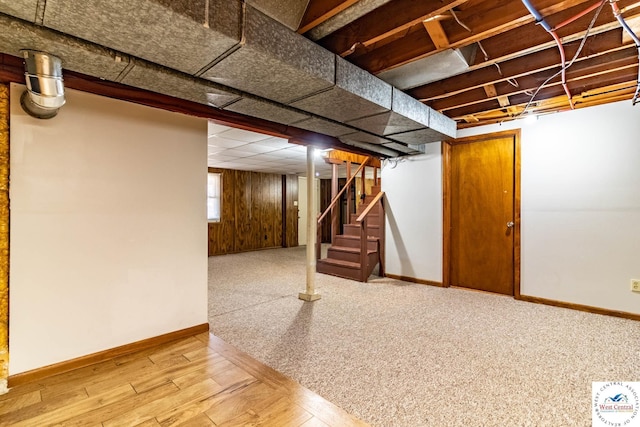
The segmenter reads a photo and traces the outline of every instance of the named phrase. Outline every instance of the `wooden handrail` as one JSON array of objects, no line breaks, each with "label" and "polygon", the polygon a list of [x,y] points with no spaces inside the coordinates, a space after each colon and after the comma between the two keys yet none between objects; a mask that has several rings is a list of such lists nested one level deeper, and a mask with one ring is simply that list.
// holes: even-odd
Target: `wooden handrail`
[{"label": "wooden handrail", "polygon": [[380,191],[375,197],[368,205],[359,217],[357,218],[356,222],[362,222],[369,213],[380,199],[384,196],[384,192]]},{"label": "wooden handrail", "polygon": [[367,158],[367,161],[363,162],[356,171],[350,178],[344,186],[340,191],[334,198],[330,204],[322,214],[318,218],[318,224],[319,226],[326,215],[327,215],[336,204],[340,198],[343,193],[357,176],[360,171],[366,166],[370,158]]}]

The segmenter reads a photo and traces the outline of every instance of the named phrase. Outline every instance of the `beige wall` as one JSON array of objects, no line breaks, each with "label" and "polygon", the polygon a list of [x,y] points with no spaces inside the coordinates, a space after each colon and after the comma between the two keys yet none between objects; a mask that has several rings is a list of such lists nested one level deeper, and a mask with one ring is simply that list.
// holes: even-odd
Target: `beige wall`
[{"label": "beige wall", "polygon": [[36,120],[25,114],[18,103],[22,86],[11,85],[11,218],[10,373],[14,374],[207,322],[207,241],[206,194],[207,126],[204,120],[75,91],[67,90],[67,103],[52,120]]}]

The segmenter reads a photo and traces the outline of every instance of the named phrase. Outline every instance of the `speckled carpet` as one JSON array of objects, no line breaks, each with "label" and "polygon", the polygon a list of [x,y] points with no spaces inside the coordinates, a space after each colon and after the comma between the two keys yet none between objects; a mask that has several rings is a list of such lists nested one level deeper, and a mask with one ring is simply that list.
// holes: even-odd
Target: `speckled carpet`
[{"label": "speckled carpet", "polygon": [[209,258],[209,316],[212,332],[234,346],[283,373],[374,426],[591,426],[591,381],[640,381],[640,322],[517,301],[509,297],[450,288],[446,289],[380,278],[361,283],[318,274],[315,284],[323,299],[312,303],[304,303],[296,297],[305,285],[305,247],[269,250]]}]

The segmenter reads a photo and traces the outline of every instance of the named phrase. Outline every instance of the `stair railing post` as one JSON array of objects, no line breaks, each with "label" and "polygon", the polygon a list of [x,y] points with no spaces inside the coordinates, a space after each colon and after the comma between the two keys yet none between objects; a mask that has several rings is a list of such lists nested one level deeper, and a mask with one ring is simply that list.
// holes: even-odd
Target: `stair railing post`
[{"label": "stair railing post", "polygon": [[[347,205],[346,222],[344,218],[343,217],[343,222],[350,223],[351,223],[351,215],[352,211],[351,206],[351,202],[352,198],[351,193],[351,185],[348,185],[346,192]],[[349,182],[351,178],[351,162],[347,160],[347,182]]]},{"label": "stair railing post", "polygon": [[368,247],[367,224],[367,218],[365,217],[360,223],[360,272],[361,282],[367,282],[368,260]]},{"label": "stair railing post", "polygon": [[[315,249],[316,260],[320,260],[322,256],[321,249],[323,232],[322,234],[322,221],[318,220],[317,223],[316,238],[315,242],[316,250]],[[319,214],[318,219],[320,216]]]},{"label": "stair railing post", "polygon": [[[338,212],[339,206],[333,206],[331,212],[331,241],[332,245],[335,241],[335,238],[338,233]],[[332,178],[331,197],[332,201],[337,195],[339,190],[338,173],[338,164],[334,163],[332,165]]]},{"label": "stair railing post", "polygon": [[361,175],[360,197],[359,199],[360,205],[363,205],[364,199],[366,195],[366,188],[365,183],[366,173],[366,166],[362,168]]}]

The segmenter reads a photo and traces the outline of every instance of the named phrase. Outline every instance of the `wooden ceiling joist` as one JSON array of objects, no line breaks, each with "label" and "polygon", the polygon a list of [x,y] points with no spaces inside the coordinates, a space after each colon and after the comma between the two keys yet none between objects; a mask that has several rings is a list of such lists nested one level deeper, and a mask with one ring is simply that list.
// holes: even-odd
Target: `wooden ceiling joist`
[{"label": "wooden ceiling joist", "polygon": [[[557,47],[553,46],[547,49],[500,63],[500,72],[495,65],[488,65],[482,68],[449,78],[441,80],[436,84],[425,85],[408,91],[410,95],[424,102],[455,95],[470,89],[500,82],[553,68],[559,66],[559,57]],[[621,29],[617,28],[595,36],[590,36],[586,42],[580,57],[576,60],[576,64],[585,59],[613,52],[618,50],[631,49],[635,52],[635,47],[629,46],[620,46]],[[574,43],[564,47],[567,57],[572,58],[579,47],[579,43]]]},{"label": "wooden ceiling joist", "polygon": [[509,97],[505,95],[501,96],[498,96],[497,98],[498,102],[501,107],[506,107],[510,105]]},{"label": "wooden ceiling joist", "polygon": [[321,24],[359,1],[360,0],[314,0],[309,3],[297,32],[303,34]]},{"label": "wooden ceiling joist", "polygon": [[[358,66],[374,74],[425,58],[447,49],[454,49],[482,42],[467,72],[407,90],[408,94],[450,117],[460,121],[461,127],[479,125],[491,120],[512,119],[520,114],[532,95],[547,78],[561,69],[560,56],[554,40],[535,20],[520,0],[391,0],[321,39],[320,44]],[[623,32],[609,5],[604,2],[579,56],[567,71],[566,76],[573,102],[585,104],[584,91],[596,91],[600,99],[615,99],[633,96],[619,90],[613,96],[599,92],[600,88],[637,79],[638,69],[637,49],[631,40],[623,39]],[[595,14],[593,7],[599,0],[531,0],[550,26],[568,21],[557,31],[569,62],[574,57]],[[570,108],[568,99],[560,83],[560,77],[556,76],[538,93],[531,109],[545,112]],[[311,0],[304,22],[317,18],[345,2],[339,0]],[[627,22],[640,27],[640,0],[615,0]],[[581,15],[589,7],[589,12]]]},{"label": "wooden ceiling joist", "polygon": [[[614,85],[634,80],[637,76],[637,70],[630,69],[626,69],[602,75],[567,83],[571,93],[581,93],[588,91],[597,90],[604,86]],[[500,107],[496,100],[492,100],[481,103],[462,107],[448,111],[447,115],[458,120],[463,120],[465,116],[472,114],[478,116],[493,111],[501,111],[505,109]],[[536,105],[550,98],[559,97],[563,97],[568,104],[567,98],[561,85],[554,85],[542,89],[538,94]],[[528,94],[522,93],[510,97],[512,105],[526,105],[532,97]]]},{"label": "wooden ceiling joist", "polygon": [[429,19],[445,13],[469,0],[425,0],[421,1],[409,0],[397,0],[388,3],[324,38],[319,41],[322,46],[340,55],[347,53],[354,45],[359,44],[365,46],[369,46],[383,39],[405,31],[415,25]]},{"label": "wooden ceiling joist", "polygon": [[[503,96],[510,96],[526,93],[533,93],[545,80],[558,71],[558,66],[556,69],[543,71],[520,77],[518,87],[514,86],[506,81],[483,87],[484,91],[473,89],[427,103],[433,108],[441,112],[465,106],[481,103],[488,98],[497,98]],[[619,51],[586,60],[576,64],[568,70],[566,75],[569,82],[595,77],[605,74],[628,69],[637,71],[638,67],[637,53],[634,49],[627,51]],[[550,86],[560,84],[560,76],[558,75],[546,85]],[[488,87],[492,88],[492,92],[486,91]]]},{"label": "wooden ceiling joist", "polygon": [[435,19],[427,20],[422,22],[424,26],[432,40],[437,50],[445,49],[449,47],[449,41],[445,32],[439,20]]},{"label": "wooden ceiling joist", "polygon": [[[483,48],[490,54],[487,62],[483,55],[477,55],[475,63],[471,65],[472,70],[484,67],[490,64],[515,58],[555,46],[555,43],[549,34],[531,19],[526,24],[518,26],[509,25],[499,31],[495,29],[477,35],[475,28],[471,34],[464,29],[452,27],[456,22],[443,22],[443,27],[449,37],[450,45],[454,48],[468,45],[482,39]],[[433,43],[424,44],[424,37],[420,37],[420,33],[414,33],[372,51],[367,51],[352,59],[354,63],[375,74],[431,55],[438,52]],[[583,37],[591,16],[588,15],[562,28],[559,33],[565,44]],[[607,10],[601,14],[590,34],[598,34],[615,28],[619,28],[619,24],[611,17],[611,12]],[[580,5],[576,7],[562,11],[549,18],[553,22],[560,22],[572,16],[585,6]],[[640,7],[640,3],[629,0],[618,0],[621,5],[631,10]],[[455,41],[460,36],[465,38]]]}]

